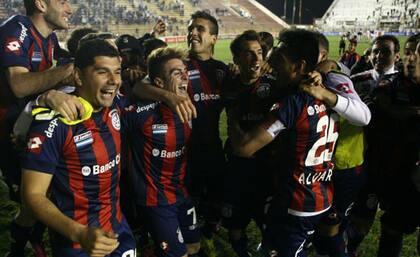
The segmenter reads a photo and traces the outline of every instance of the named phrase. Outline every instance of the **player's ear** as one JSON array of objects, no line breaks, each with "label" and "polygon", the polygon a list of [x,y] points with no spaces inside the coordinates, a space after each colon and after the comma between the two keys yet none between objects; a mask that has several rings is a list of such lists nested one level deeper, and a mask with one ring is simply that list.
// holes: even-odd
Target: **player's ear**
[{"label": "player's ear", "polygon": [[81,78],[82,74],[81,75],[82,71],[78,68],[75,68],[74,75],[75,86],[80,87],[82,86],[82,82]]},{"label": "player's ear", "polygon": [[306,74],[307,72],[306,73],[307,66],[307,62],[304,60],[302,60],[297,63],[296,64],[294,68],[294,71],[300,74]]},{"label": "player's ear", "polygon": [[39,12],[43,13],[46,12],[48,5],[44,0],[35,0],[34,2],[35,6],[39,11]]},{"label": "player's ear", "polygon": [[155,85],[159,87],[160,88],[164,88],[164,81],[160,78],[159,77],[155,77],[153,81]]}]

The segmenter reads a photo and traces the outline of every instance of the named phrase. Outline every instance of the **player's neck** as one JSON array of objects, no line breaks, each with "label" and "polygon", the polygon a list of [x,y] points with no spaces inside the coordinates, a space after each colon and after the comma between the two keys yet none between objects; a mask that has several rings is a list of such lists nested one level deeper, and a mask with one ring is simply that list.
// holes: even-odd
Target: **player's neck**
[{"label": "player's neck", "polygon": [[46,38],[53,32],[53,28],[50,27],[50,26],[45,20],[43,16],[38,14],[33,14],[35,15],[29,16],[29,17],[36,29],[44,38]]},{"label": "player's neck", "polygon": [[202,61],[206,61],[212,58],[212,54],[210,53],[198,53],[190,52],[190,56],[198,60]]}]

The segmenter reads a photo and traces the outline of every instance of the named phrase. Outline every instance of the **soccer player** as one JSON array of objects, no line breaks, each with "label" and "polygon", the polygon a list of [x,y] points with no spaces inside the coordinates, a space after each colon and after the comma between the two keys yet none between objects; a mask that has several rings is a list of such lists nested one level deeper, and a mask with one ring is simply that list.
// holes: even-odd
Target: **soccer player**
[{"label": "soccer player", "polygon": [[387,35],[375,38],[372,44],[372,51],[371,60],[373,69],[351,76],[352,80],[357,91],[363,100],[369,107],[372,111],[372,121],[370,125],[366,127],[366,138],[368,147],[365,154],[364,161],[364,169],[367,176],[367,180],[361,190],[353,207],[347,232],[348,236],[348,250],[350,254],[354,254],[364,237],[369,231],[375,217],[379,201],[380,191],[378,187],[383,178],[378,172],[382,173],[379,169],[379,150],[383,140],[383,136],[379,136],[378,132],[381,128],[376,127],[375,118],[375,113],[376,107],[372,105],[374,96],[373,91],[380,86],[380,81],[389,80],[391,81],[398,77],[398,71],[395,70],[394,64],[399,58],[399,51],[400,47],[398,39],[393,36]]},{"label": "soccer player", "polygon": [[[22,192],[24,204],[34,216],[53,230],[52,246],[53,256],[95,256],[136,257],[135,241],[120,209],[119,198],[119,185],[121,152],[119,107],[118,102],[114,99],[121,84],[121,64],[118,51],[103,39],[89,40],[78,48],[75,61],[76,72],[77,94],[84,105],[85,115],[77,121],[73,122],[57,117],[39,114],[31,126],[26,153],[23,159]],[[50,187],[51,193],[51,201],[46,194]]]},{"label": "soccer player", "polygon": [[291,135],[285,145],[289,150],[282,167],[277,172],[285,174],[287,179],[283,180],[284,185],[274,197],[268,209],[266,227],[263,233],[263,243],[266,249],[281,256],[304,256],[302,251],[309,234],[313,233],[321,218],[327,214],[332,202],[333,189],[332,184],[332,158],[335,144],[338,137],[338,116],[333,109],[329,108],[325,102],[318,100],[298,89],[308,84],[320,83],[319,79],[313,75],[319,56],[319,43],[314,33],[303,30],[286,30],[280,34],[279,45],[270,58],[270,64],[277,73],[277,80],[283,82],[293,92],[273,106],[270,116],[259,126],[248,132],[241,131],[237,124],[230,124],[229,135],[236,155],[250,157],[257,151],[272,141],[281,131],[286,130]]},{"label": "soccer player", "polygon": [[[73,64],[69,64],[51,68],[56,51],[59,47],[54,30],[68,29],[68,19],[72,12],[69,2],[60,0],[43,1],[25,0],[24,2],[27,16],[18,15],[11,17],[0,26],[0,80],[2,85],[0,89],[0,148],[5,150],[0,159],[0,167],[5,177],[11,193],[11,199],[19,201],[20,169],[16,150],[10,137],[15,120],[30,98],[35,98],[37,94],[54,87],[65,78],[69,77],[73,70]],[[23,208],[12,222],[10,231],[12,240],[9,257],[22,257],[24,253],[24,247],[29,239],[31,229],[34,221]],[[42,235],[36,235],[32,241],[33,245],[39,245]]]},{"label": "soccer player", "polygon": [[[352,81],[346,75],[336,71],[325,70],[324,62],[332,62],[327,59],[328,55],[329,43],[327,39],[323,34],[315,32],[319,40],[320,54],[318,69],[321,69],[325,79],[324,87],[317,86],[307,88],[306,92],[316,98],[321,99],[326,96],[336,94],[337,100],[336,108],[341,107],[343,111],[339,112],[340,116],[340,138],[337,143],[334,164],[335,164],[333,177],[334,189],[334,196],[333,205],[329,213],[321,222],[314,236],[313,241],[318,253],[323,254],[329,254],[329,256],[344,256],[345,252],[345,243],[343,235],[347,222],[351,207],[364,181],[361,171],[361,165],[363,164],[364,144],[363,127],[369,123],[371,116],[369,109],[362,101],[354,89]],[[334,69],[339,67],[334,61],[333,63]]]},{"label": "soccer player", "polygon": [[221,140],[219,134],[219,125],[220,115],[223,108],[220,93],[223,81],[227,72],[227,68],[225,64],[213,58],[214,49],[218,35],[218,24],[216,19],[206,12],[196,11],[191,17],[188,27],[187,41],[189,48],[189,60],[187,60],[187,67],[189,78],[188,97],[182,97],[161,89],[144,84],[134,88],[134,93],[146,99],[161,100],[165,102],[178,113],[183,121],[191,120],[191,117],[198,117],[192,120],[194,129],[192,133],[190,152],[188,162],[189,189],[193,198],[199,200],[201,204],[197,205],[200,215],[204,216],[207,222],[202,231],[208,237],[212,236],[212,231],[217,230],[220,220],[220,214],[216,207],[220,202],[221,197],[219,188],[219,184],[223,174],[225,159]]},{"label": "soccer player", "polygon": [[[260,226],[265,197],[270,194],[269,188],[271,183],[269,165],[276,157],[271,150],[261,151],[257,154],[257,158],[244,158],[234,155],[228,138],[225,148],[228,157],[224,187],[224,206],[223,210],[224,218],[223,224],[229,231],[229,239],[235,252],[241,257],[249,255],[247,251],[247,243],[248,239],[245,230],[252,217],[257,220]],[[261,71],[264,58],[264,50],[258,33],[252,30],[244,32],[233,40],[230,46],[235,64],[239,69],[239,74],[227,79],[222,90],[222,97],[226,109],[228,120],[232,119],[236,120],[244,131],[248,131],[263,119],[279,96],[279,91],[276,87],[275,78],[269,74],[261,76]],[[264,175],[258,174],[257,170],[264,170]]]},{"label": "soccer player", "polygon": [[[146,217],[146,225],[157,247],[157,256],[187,257],[192,256],[198,252],[200,247],[200,235],[195,208],[189,195],[185,182],[188,150],[191,134],[191,124],[182,122],[179,116],[166,104],[162,102],[147,102],[130,106],[123,118],[123,125],[126,130],[126,142],[131,145],[132,159],[130,166],[133,171],[133,185],[136,203],[140,206]],[[187,54],[182,51],[167,47],[154,50],[148,59],[148,65],[149,77],[155,86],[171,92],[181,96],[187,96],[188,78],[187,69],[183,62]]]}]

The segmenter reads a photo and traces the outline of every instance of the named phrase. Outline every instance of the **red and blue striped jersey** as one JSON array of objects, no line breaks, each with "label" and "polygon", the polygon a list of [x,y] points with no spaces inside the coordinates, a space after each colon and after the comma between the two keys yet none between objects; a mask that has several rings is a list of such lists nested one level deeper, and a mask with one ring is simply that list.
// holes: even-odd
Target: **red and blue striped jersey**
[{"label": "red and blue striped jersey", "polygon": [[187,145],[189,143],[191,132],[191,125],[188,123],[182,123],[178,115],[171,110],[167,105],[159,102],[154,102],[129,106],[123,115],[122,122],[124,129],[125,137],[130,145],[131,151],[131,162],[130,166],[135,194],[137,204],[144,206],[161,206],[174,204],[184,200],[189,196],[185,185]]},{"label": "red and blue striped jersey", "polygon": [[8,67],[19,66],[27,68],[31,72],[36,72],[43,71],[49,68],[53,65],[53,59],[55,50],[59,48],[57,37],[54,33],[45,38],[40,34],[27,16],[16,15],[5,21],[0,27],[0,117],[0,139],[9,135],[12,126],[15,120],[25,105],[27,100],[18,100],[14,95],[10,88],[5,75],[5,71]]},{"label": "red and blue striped jersey", "polygon": [[287,195],[289,203],[289,213],[300,216],[310,216],[315,215],[327,210],[331,206],[333,191],[332,177],[333,167],[332,159],[336,142],[338,138],[338,115],[331,110],[322,102],[312,97],[305,93],[300,92],[285,98],[280,102],[274,105],[270,119],[262,125],[272,136],[276,136],[281,130],[286,129],[289,135],[287,144],[289,148],[290,156],[285,159],[284,167],[280,167],[280,172],[289,172],[291,178],[288,182],[287,187]]},{"label": "red and blue striped jersey", "polygon": [[[215,167],[224,162],[224,157],[222,144],[219,133],[219,125],[220,115],[223,109],[223,105],[220,95],[223,81],[227,73],[227,66],[222,62],[212,59],[203,61],[192,58],[187,62],[187,67],[189,79],[188,93],[197,110],[197,118],[192,120],[194,129],[191,140],[191,145],[189,157],[194,160],[198,160],[196,165],[201,165],[202,162]],[[219,168],[210,168],[211,171]]]},{"label": "red and blue striped jersey", "polygon": [[[224,86],[222,92],[222,99],[227,113],[234,113],[234,117],[236,118],[241,129],[245,131],[249,131],[262,122],[270,110],[273,104],[281,97],[280,90],[276,89],[276,78],[269,74],[266,74],[250,85],[243,84],[239,75],[238,75],[233,78],[229,78],[224,82]],[[230,143],[229,138],[226,143],[226,150],[229,155],[231,152]],[[263,148],[267,150],[267,146]],[[268,153],[264,151],[264,155]]]},{"label": "red and blue striped jersey", "polygon": [[[120,110],[115,102],[110,108],[103,108],[100,112],[96,112],[87,120],[72,126],[64,124],[57,118],[46,121],[34,121],[29,132],[29,140],[26,152],[21,163],[23,168],[53,175],[51,190],[51,198],[62,213],[79,223],[101,228],[107,231],[117,231],[122,221],[122,215],[119,202],[120,194],[119,184],[120,174],[121,145],[120,132]],[[55,244],[65,247],[81,248],[79,244],[74,243],[58,234],[55,240]]]}]

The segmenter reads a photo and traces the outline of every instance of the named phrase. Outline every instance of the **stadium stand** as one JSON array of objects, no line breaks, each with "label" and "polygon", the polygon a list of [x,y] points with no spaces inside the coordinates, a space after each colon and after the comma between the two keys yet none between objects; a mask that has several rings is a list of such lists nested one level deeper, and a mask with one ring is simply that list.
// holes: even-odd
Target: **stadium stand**
[{"label": "stadium stand", "polygon": [[[158,19],[162,19],[168,24],[167,29],[167,35],[173,36],[184,35],[186,34],[187,23],[192,13],[198,10],[203,10],[208,12],[215,16],[220,22],[220,34],[224,35],[228,34],[233,35],[240,33],[247,29],[264,30],[277,34],[280,29],[289,26],[262,6],[258,4],[255,0],[214,0],[210,1],[196,0],[106,0],[102,1],[92,0],[70,0],[73,8],[73,14],[71,18],[71,23],[76,27],[92,27],[101,31],[108,31],[118,35],[123,34],[131,34],[135,36],[140,36],[149,31]],[[9,1],[1,1],[0,6],[0,17],[9,17],[14,14],[24,13],[24,9],[21,0],[11,0]],[[64,38],[72,31],[68,31],[58,36]]]},{"label": "stadium stand", "polygon": [[356,5],[353,0],[335,0],[321,19],[316,22],[317,26],[321,28],[324,31],[339,31],[380,30],[388,32],[401,31],[411,32],[419,29],[420,25],[420,1],[416,0],[369,0],[359,1]]}]

